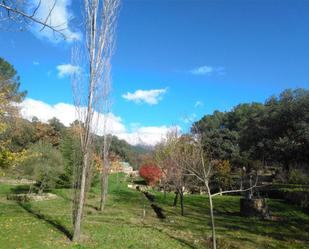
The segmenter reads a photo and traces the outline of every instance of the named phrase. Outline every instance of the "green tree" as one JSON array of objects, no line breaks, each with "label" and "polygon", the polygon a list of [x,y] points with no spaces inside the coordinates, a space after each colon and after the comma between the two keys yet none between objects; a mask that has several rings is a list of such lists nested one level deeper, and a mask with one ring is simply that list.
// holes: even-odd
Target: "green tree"
[{"label": "green tree", "polygon": [[15,119],[18,114],[18,110],[15,104],[22,101],[26,93],[26,92],[19,92],[20,83],[19,78],[16,71],[12,65],[2,58],[0,58],[0,168],[5,168],[14,165],[20,161],[23,157],[23,153],[20,154],[17,152],[12,151],[10,147],[11,143],[11,139],[8,134],[9,130],[8,127],[12,126],[15,121]]},{"label": "green tree", "polygon": [[216,111],[211,115],[207,115],[193,125],[192,132],[201,133],[204,150],[210,159],[229,160],[233,167],[240,168],[244,166],[248,169],[271,165],[275,165],[282,166],[287,173],[293,168],[299,168],[308,172],[309,158],[309,91],[304,89],[287,89],[278,96],[272,96],[263,104],[259,103],[241,104],[237,106],[228,112],[220,112]]},{"label": "green tree", "polygon": [[6,116],[13,113],[16,109],[15,105],[13,105],[14,101],[16,103],[20,103],[23,99],[25,97],[26,93],[25,91],[20,92],[19,88],[20,86],[20,78],[17,73],[17,72],[11,64],[2,58],[0,56],[0,118],[3,119],[5,115]]},{"label": "green tree", "polygon": [[82,165],[82,160],[80,151],[80,147],[78,134],[74,133],[74,129],[71,127],[66,129],[62,136],[60,144],[60,150],[63,158],[64,170],[63,174],[61,176],[61,181],[63,186],[67,187],[71,187],[73,182],[73,177],[74,177],[76,173],[76,169],[80,169],[80,165]]},{"label": "green tree", "polygon": [[41,193],[46,189],[54,188],[59,184],[61,180],[61,176],[64,171],[63,159],[60,151],[55,148],[50,144],[41,140],[39,143],[33,144],[30,148],[28,152],[31,156],[26,160],[25,160],[20,168],[23,172],[25,176],[36,181],[37,183],[39,193]]},{"label": "green tree", "polygon": [[192,130],[195,133],[202,135],[202,141],[204,150],[209,158],[214,159],[228,160],[232,160],[239,156],[239,150],[238,139],[239,135],[237,130],[233,130],[228,128],[227,117],[227,113],[223,113],[218,111],[214,111],[213,115],[207,115],[193,125]]}]

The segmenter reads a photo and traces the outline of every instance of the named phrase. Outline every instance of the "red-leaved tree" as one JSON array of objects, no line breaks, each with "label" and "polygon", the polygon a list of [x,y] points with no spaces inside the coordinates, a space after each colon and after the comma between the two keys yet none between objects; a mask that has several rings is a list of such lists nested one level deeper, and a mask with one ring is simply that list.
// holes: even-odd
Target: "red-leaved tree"
[{"label": "red-leaved tree", "polygon": [[140,176],[145,179],[145,180],[149,185],[153,186],[161,179],[162,175],[162,170],[154,164],[150,163],[146,164],[145,164],[140,167],[139,172]]}]

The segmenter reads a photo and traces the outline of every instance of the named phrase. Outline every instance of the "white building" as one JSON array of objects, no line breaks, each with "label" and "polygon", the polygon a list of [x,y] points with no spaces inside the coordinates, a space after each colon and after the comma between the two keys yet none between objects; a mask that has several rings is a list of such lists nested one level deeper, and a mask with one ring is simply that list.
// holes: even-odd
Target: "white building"
[{"label": "white building", "polygon": [[128,162],[119,162],[123,169],[122,168],[122,172],[126,173],[127,174],[131,174],[133,171],[133,167],[131,166],[130,165]]}]

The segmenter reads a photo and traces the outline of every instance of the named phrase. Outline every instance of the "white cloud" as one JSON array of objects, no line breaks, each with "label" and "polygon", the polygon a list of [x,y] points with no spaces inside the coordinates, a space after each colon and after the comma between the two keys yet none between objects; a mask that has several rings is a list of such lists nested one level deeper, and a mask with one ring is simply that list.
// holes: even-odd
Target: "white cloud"
[{"label": "white cloud", "polygon": [[53,106],[40,101],[28,98],[27,97],[20,105],[21,110],[20,111],[22,116],[26,119],[30,120],[34,117],[36,117],[43,122],[47,122],[50,119],[54,117],[58,118],[64,125],[69,126],[76,118],[75,111],[75,107],[72,105],[61,103],[57,104]]},{"label": "white cloud", "polygon": [[80,72],[80,67],[71,65],[72,64],[61,64],[56,67],[58,71],[58,77],[61,78],[65,77],[66,76],[72,75],[72,74]]},{"label": "white cloud", "polygon": [[[74,17],[72,13],[69,9],[72,2],[71,0],[57,0],[55,5],[53,9],[53,6],[56,0],[46,0],[42,1],[36,0],[31,0],[31,8],[28,9],[31,14],[38,5],[40,3],[39,7],[36,12],[35,17],[43,22],[45,22],[59,30],[65,35],[67,42],[71,42],[74,40],[81,40],[81,34],[72,30],[69,26],[70,20]],[[58,42],[62,40],[61,35],[57,34],[47,27],[42,30],[42,25],[34,24],[32,31],[39,37],[46,38],[52,42]],[[49,15],[52,8],[50,16]],[[46,22],[47,16],[48,18]]]},{"label": "white cloud", "polygon": [[[129,143],[133,145],[141,144],[150,145],[154,145],[160,142],[165,138],[167,133],[173,129],[175,128],[171,126],[139,126],[141,127],[136,127],[132,132],[128,132],[116,135],[120,138],[125,140]],[[177,130],[181,130],[179,126]]]},{"label": "white cloud", "polygon": [[[129,143],[133,145],[141,144],[150,145],[154,145],[159,142],[164,138],[166,134],[173,127],[163,126],[142,126],[138,123],[131,124],[131,129],[129,130],[126,128],[121,118],[113,114],[109,114],[108,118],[107,127],[107,132],[117,136],[118,138],[126,140]],[[20,110],[22,117],[28,120],[32,120],[33,117],[37,117],[40,121],[45,122],[54,117],[60,120],[65,126],[69,126],[72,122],[76,120],[78,116],[74,105],[63,103],[58,103],[54,105],[50,105],[41,101],[27,98],[20,104]],[[97,125],[96,133],[102,136],[103,130],[103,117],[104,117],[101,113],[99,116],[99,121]]]},{"label": "white cloud", "polygon": [[204,105],[202,101],[196,101],[194,106],[195,108],[202,107]]},{"label": "white cloud", "polygon": [[[61,121],[65,126],[68,126],[74,121],[79,118],[78,117],[75,106],[70,104],[62,103],[58,103],[54,105],[50,105],[38,100],[27,98],[20,105],[20,110],[21,114],[25,119],[32,120],[33,117],[36,117],[43,122],[47,122],[51,118],[55,117]],[[125,132],[125,127],[121,122],[121,118],[113,115],[114,114],[109,114],[109,119],[107,130],[110,133],[116,134]],[[103,127],[103,122],[99,123],[97,126],[97,133],[102,135]],[[102,121],[103,119],[103,115],[100,115],[99,120]]]},{"label": "white cloud", "polygon": [[224,69],[223,67],[219,67],[217,68],[205,65],[203,66],[201,66],[191,70],[188,72],[194,75],[209,75],[215,73],[221,74],[224,73]]},{"label": "white cloud", "polygon": [[142,102],[152,105],[158,104],[159,101],[162,100],[162,95],[166,93],[167,89],[166,88],[164,89],[143,90],[138,90],[133,93],[128,92],[127,94],[123,94],[122,96],[123,98],[136,103],[142,103]]},{"label": "white cloud", "polygon": [[40,63],[37,61],[33,61],[33,65],[38,66]]}]

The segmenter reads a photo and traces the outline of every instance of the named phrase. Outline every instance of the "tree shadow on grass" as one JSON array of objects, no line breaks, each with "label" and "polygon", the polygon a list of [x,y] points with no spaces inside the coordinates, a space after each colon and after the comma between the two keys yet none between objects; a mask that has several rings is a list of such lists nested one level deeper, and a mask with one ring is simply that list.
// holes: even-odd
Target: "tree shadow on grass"
[{"label": "tree shadow on grass", "polygon": [[34,217],[36,218],[44,221],[52,226],[65,235],[68,239],[72,240],[72,233],[62,224],[58,221],[53,220],[38,211],[32,209],[30,204],[25,203],[21,202],[17,202],[20,207],[22,208]]},{"label": "tree shadow on grass", "polygon": [[246,218],[240,217],[239,219],[234,216],[222,215],[216,218],[218,228],[216,229],[219,231],[232,230],[240,231],[260,236],[267,236],[279,241],[288,241],[299,240],[303,242],[309,242],[308,235],[306,231],[306,225],[294,218],[287,219],[282,221],[277,221],[265,220],[250,218]]},{"label": "tree shadow on grass", "polygon": [[[68,202],[73,202],[73,198],[68,196],[68,195],[60,191],[56,191],[58,192],[54,192],[55,194],[63,199]],[[99,207],[87,202],[86,204],[85,202],[85,206],[92,209],[96,211],[99,211]]]},{"label": "tree shadow on grass", "polygon": [[10,193],[15,194],[21,194],[28,193],[29,191],[30,186],[28,185],[19,185],[15,186],[10,189]]},{"label": "tree shadow on grass", "polygon": [[164,213],[163,214],[163,209],[159,206],[155,204],[151,204],[151,206],[154,212],[156,213],[157,217],[157,218],[161,219],[165,219],[166,217]]}]

